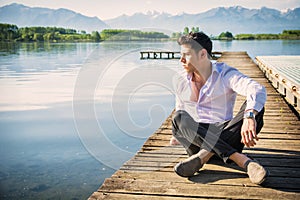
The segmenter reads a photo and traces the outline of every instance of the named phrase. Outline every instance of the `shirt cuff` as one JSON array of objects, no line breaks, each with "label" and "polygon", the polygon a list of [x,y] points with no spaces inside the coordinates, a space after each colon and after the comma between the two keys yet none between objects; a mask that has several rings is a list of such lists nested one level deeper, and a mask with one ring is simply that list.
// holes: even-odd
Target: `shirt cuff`
[{"label": "shirt cuff", "polygon": [[246,106],[245,110],[248,110],[253,109],[259,112],[261,111],[264,106],[265,105],[257,102],[247,102],[247,106]]}]

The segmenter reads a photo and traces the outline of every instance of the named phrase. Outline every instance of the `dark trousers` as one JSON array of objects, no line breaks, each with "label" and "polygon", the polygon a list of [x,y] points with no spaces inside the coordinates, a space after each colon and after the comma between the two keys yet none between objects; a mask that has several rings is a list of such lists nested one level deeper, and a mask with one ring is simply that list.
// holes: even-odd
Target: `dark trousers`
[{"label": "dark trousers", "polygon": [[[236,152],[242,152],[244,145],[241,141],[241,128],[243,123],[243,119],[244,113],[246,106],[246,102],[244,102],[236,116],[231,120],[220,123],[213,124],[201,123],[196,122],[186,111],[180,110],[175,112],[173,116],[172,123],[172,129],[173,135],[183,146],[186,150],[189,156],[198,153],[201,148],[214,153],[218,156],[225,162],[227,163],[229,156]],[[256,132],[259,133],[263,126],[264,107],[257,115],[255,118],[257,123],[257,127]]]}]

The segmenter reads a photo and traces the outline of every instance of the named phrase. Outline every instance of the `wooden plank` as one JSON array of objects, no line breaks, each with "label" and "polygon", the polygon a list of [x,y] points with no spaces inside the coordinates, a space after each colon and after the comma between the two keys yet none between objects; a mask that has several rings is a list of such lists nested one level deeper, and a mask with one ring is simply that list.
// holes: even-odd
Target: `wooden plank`
[{"label": "wooden plank", "polygon": [[[150,169],[155,169],[155,170],[169,167],[173,168],[174,165],[179,161],[184,159],[185,158],[170,160],[166,161],[162,161],[161,159],[154,160],[153,158],[149,158],[145,159],[145,157],[142,158],[130,160],[130,162],[127,162],[123,165],[122,170],[137,167],[142,167]],[[256,158],[260,163],[267,167],[270,166],[282,167],[295,168],[300,168],[300,160],[299,158],[295,159],[280,158],[260,157],[261,158]],[[215,162],[219,165],[223,166],[223,162],[222,164],[220,160],[219,162]],[[229,166],[224,165],[225,169],[227,167],[232,167],[234,166],[228,165]],[[277,163],[277,165],[275,164],[273,163]]]},{"label": "wooden plank", "polygon": [[[256,148],[258,148],[269,149],[273,151],[273,150],[278,151],[276,150],[289,151],[300,151],[300,149],[299,147],[291,146],[286,146],[283,144],[279,145],[281,146],[276,146],[276,148],[274,148],[274,144],[270,143],[268,144],[263,144]],[[154,152],[160,151],[161,153],[162,149],[163,151],[162,146],[143,146],[141,150],[142,151],[148,152],[151,151],[156,151]],[[174,151],[171,155],[176,155],[176,152],[178,155],[180,151],[177,151],[177,153],[175,148]],[[167,154],[169,153],[164,153]]]},{"label": "wooden plank", "polygon": [[[289,134],[282,132],[275,133],[271,131],[267,132],[268,131],[263,131],[258,134],[258,136],[259,138],[264,139],[268,139],[268,138],[272,139],[289,140],[299,140],[298,142],[300,142],[300,138],[300,134]],[[150,136],[150,138],[149,139],[154,141],[159,140],[163,141],[167,143],[169,142],[171,133],[170,134],[157,134]],[[171,132],[171,130],[169,131]]]},{"label": "wooden plank", "polygon": [[[277,142],[282,142],[282,140],[286,140],[290,142],[300,142],[300,134],[294,133],[295,134],[291,134],[283,132],[275,133],[271,131],[262,130],[258,135],[258,138],[261,140],[274,140],[274,142],[279,141]],[[150,143],[151,142],[163,143],[164,146],[168,143],[171,136],[170,134],[156,134],[155,136],[151,136],[146,142],[146,144]]]},{"label": "wooden plank", "polygon": [[[257,148],[246,148],[242,151],[245,153],[250,155],[254,157],[266,157],[268,154],[268,156],[284,158],[289,158],[294,159],[299,157],[300,155],[298,151],[287,151],[279,149],[270,151],[270,149],[263,148],[259,148],[255,147]],[[135,155],[139,157],[144,156],[153,157],[155,158],[160,157],[166,160],[171,156],[167,153],[158,153],[155,151],[140,151]],[[177,154],[173,153],[173,157],[174,156],[182,157],[184,155],[186,158],[187,156],[185,150],[182,149],[182,147],[177,149]]]},{"label": "wooden plank", "polygon": [[[274,145],[278,148],[292,149],[290,148],[292,148],[296,150],[300,150],[300,144],[299,140],[284,140],[284,143],[282,143],[282,140],[274,139],[270,139],[270,138],[268,139],[260,139],[257,143],[256,147],[270,146],[274,146]],[[147,141],[144,145],[144,147],[164,147],[166,143],[166,141],[154,140],[156,141],[149,140],[151,141]],[[285,146],[290,146],[288,147],[285,148]]]},{"label": "wooden plank", "polygon": [[[174,181],[181,181],[185,180],[178,176],[173,172],[173,166],[175,165],[171,165],[159,170],[151,170],[151,168],[145,169],[147,168],[139,168],[143,170],[140,170],[133,168],[128,167],[127,169],[123,168],[111,177],[116,177],[121,178],[125,177],[136,178],[140,178],[144,180],[146,179],[150,179],[150,177],[143,177],[146,176],[150,176],[150,173],[152,173],[152,177],[157,180]],[[217,175],[217,171],[220,174],[224,174],[230,176],[234,176],[234,174],[238,175],[243,174],[244,180],[241,182],[248,182],[247,176],[242,169],[235,165],[231,164],[224,164],[219,161],[217,162],[210,162],[204,165],[203,169],[200,171],[203,173],[205,169],[205,174],[212,174],[212,176]],[[295,178],[299,178],[300,174],[299,166],[295,167],[284,165],[280,166],[266,165],[267,168],[270,172],[270,177],[281,177],[285,178],[290,177]],[[227,180],[227,184],[241,184],[230,180],[224,179],[222,182],[223,185]],[[253,186],[257,186],[254,183]],[[231,177],[226,177],[229,179]]]},{"label": "wooden plank", "polygon": [[[261,188],[261,186],[256,185],[250,182],[246,173],[237,171],[233,168],[227,168],[221,167],[217,165],[213,165],[207,164],[198,174],[188,179],[184,179],[178,176],[169,168],[164,168],[163,171],[155,170],[142,170],[142,168],[137,167],[136,170],[133,168],[126,170],[120,170],[116,174],[112,176],[112,180],[117,180],[115,179],[124,180],[128,179],[135,180],[146,180],[149,182],[167,182],[171,183],[174,182],[184,184],[198,183],[210,185],[214,185],[214,187],[225,185],[241,187],[240,186],[256,187]],[[286,170],[281,167],[273,167],[269,169],[271,175],[270,176],[263,186],[264,187],[280,189],[283,191],[292,191],[299,192],[299,174],[299,169],[295,168],[291,168],[290,170]],[[102,191],[102,187],[99,191]]]},{"label": "wooden plank", "polygon": [[[106,193],[96,192],[88,199],[91,200],[103,199],[118,200],[141,200],[139,199],[146,200],[155,200],[159,199],[164,200],[182,200],[182,197],[170,196],[154,195],[135,194],[123,193]],[[184,197],[185,200],[193,200],[196,198],[192,198]],[[202,198],[198,197],[197,199],[208,199],[206,198]]]},{"label": "wooden plank", "polygon": [[294,193],[288,193],[277,190],[266,188],[241,186],[221,185],[217,185],[217,187],[212,187],[212,185],[204,184],[198,182],[194,179],[195,182],[191,182],[183,184],[180,182],[176,182],[158,181],[152,180],[151,185],[147,180],[135,179],[107,179],[103,184],[101,191],[103,193],[109,193],[109,191],[114,190],[115,192],[137,194],[148,194],[155,195],[153,194],[168,196],[179,196],[183,197],[204,198],[233,198],[235,199],[243,197],[243,199],[263,199],[295,199],[300,198],[300,194]]}]

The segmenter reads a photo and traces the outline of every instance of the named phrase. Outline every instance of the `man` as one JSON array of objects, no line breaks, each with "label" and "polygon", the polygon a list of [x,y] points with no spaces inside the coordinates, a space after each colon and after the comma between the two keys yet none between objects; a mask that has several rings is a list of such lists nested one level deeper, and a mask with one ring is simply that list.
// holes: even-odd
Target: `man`
[{"label": "man", "polygon": [[[189,158],[179,163],[174,167],[174,171],[179,175],[185,177],[193,176],[214,154],[220,157],[225,163],[230,160],[246,170],[251,182],[256,184],[260,184],[264,181],[268,174],[267,170],[256,161],[253,160],[241,153],[245,145],[250,148],[255,145],[258,139],[257,135],[263,126],[264,105],[266,100],[266,92],[264,87],[241,73],[236,69],[229,66],[224,63],[212,63],[210,59],[212,48],[212,43],[209,37],[202,32],[186,34],[177,40],[181,48],[181,62],[185,71],[178,79],[176,87],[176,111],[172,119],[173,137],[170,142],[172,144],[181,143],[187,151]],[[237,115],[233,118],[233,108],[237,94],[241,94],[247,98]]]}]

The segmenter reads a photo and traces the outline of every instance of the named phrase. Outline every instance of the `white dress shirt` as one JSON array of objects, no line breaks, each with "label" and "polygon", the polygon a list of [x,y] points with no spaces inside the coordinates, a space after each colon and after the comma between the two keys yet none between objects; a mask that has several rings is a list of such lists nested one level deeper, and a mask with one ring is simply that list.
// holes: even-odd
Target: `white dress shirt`
[{"label": "white dress shirt", "polygon": [[251,109],[259,111],[262,109],[266,101],[266,91],[264,87],[255,81],[246,76],[234,68],[224,63],[216,62],[212,64],[212,72],[207,81],[200,90],[199,95],[198,102],[192,101],[190,99],[192,93],[191,84],[192,76],[186,72],[182,72],[175,83],[176,103],[176,110],[186,110],[196,122],[207,123],[213,123],[222,122],[233,118],[233,110],[237,93],[247,97],[247,103],[246,110]]}]

